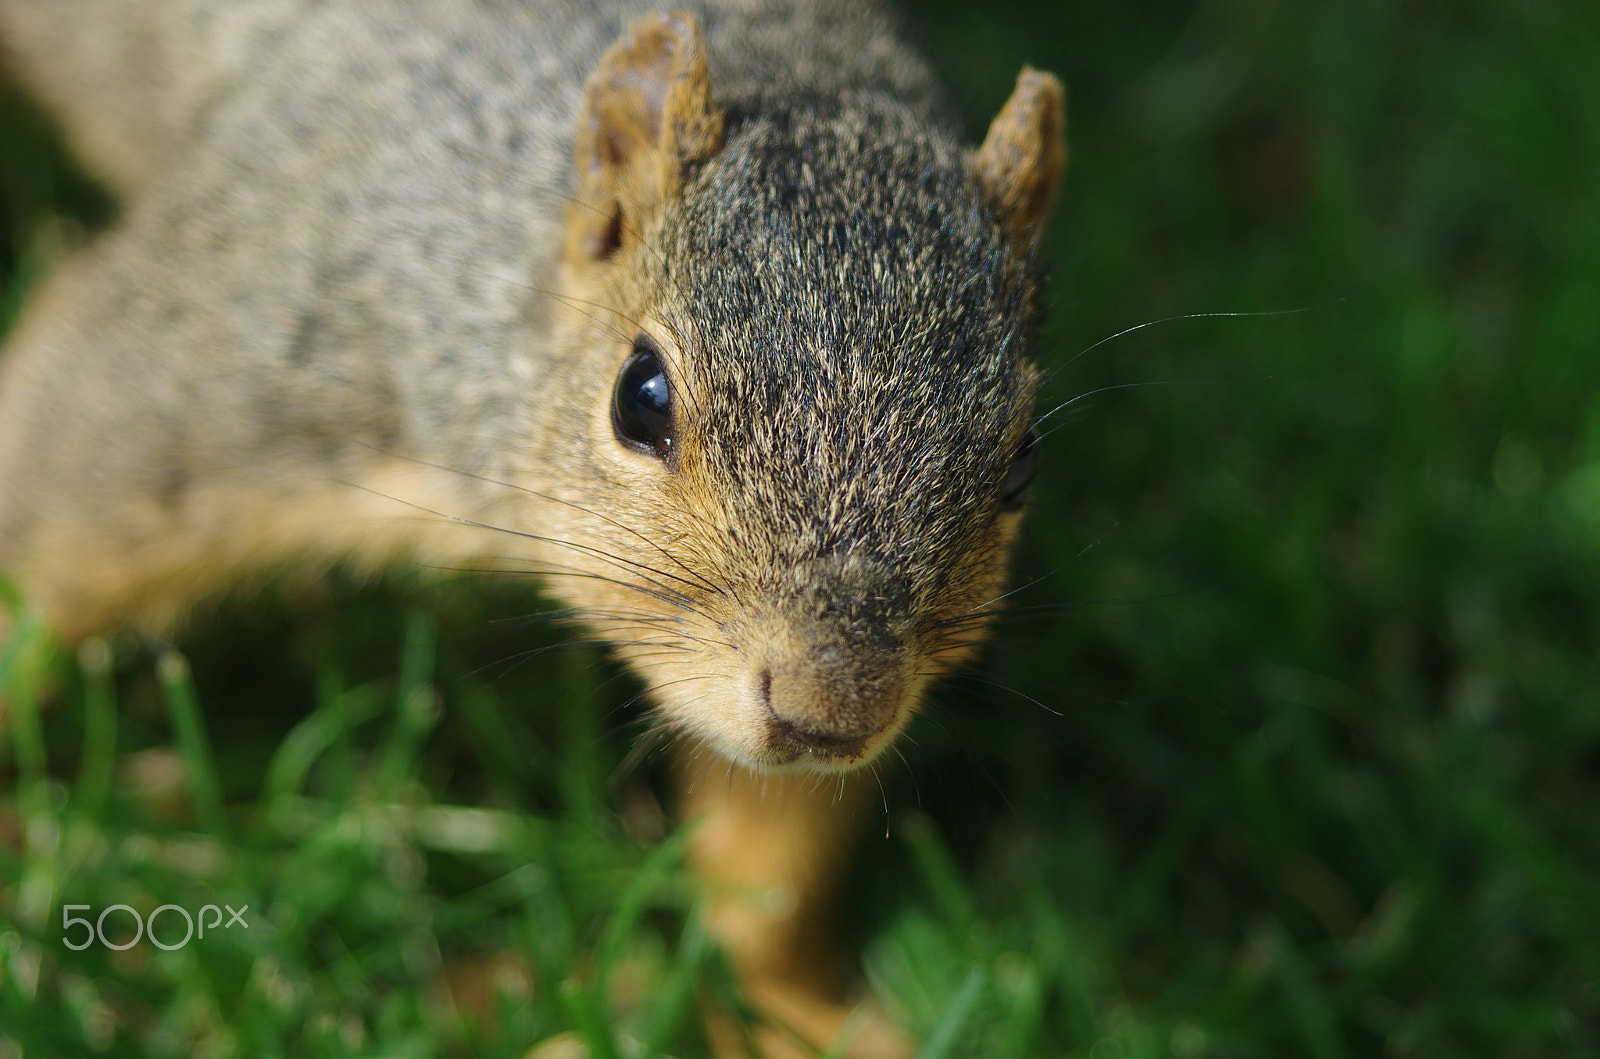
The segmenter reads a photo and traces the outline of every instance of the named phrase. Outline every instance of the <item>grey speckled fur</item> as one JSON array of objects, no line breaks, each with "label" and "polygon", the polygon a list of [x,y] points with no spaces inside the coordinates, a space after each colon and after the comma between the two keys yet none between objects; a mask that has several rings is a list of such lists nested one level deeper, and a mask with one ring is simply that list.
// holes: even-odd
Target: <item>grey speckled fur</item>
[{"label": "grey speckled fur", "polygon": [[[1065,159],[1059,82],[1027,70],[976,152],[961,143],[930,74],[882,11],[866,3],[707,0],[692,17],[649,15],[640,0],[0,0],[7,58],[125,203],[123,216],[41,285],[0,363],[0,570],[69,639],[130,622],[166,627],[197,600],[274,565],[348,560],[372,566],[404,557],[533,573],[641,678],[663,728],[685,735],[685,811],[709,813],[690,841],[695,870],[711,882],[708,919],[754,1000],[820,1047],[856,1018],[832,989],[825,916],[868,765],[904,730],[933,678],[971,657],[1001,595],[1031,465],[1033,248]],[[869,1023],[848,1051],[854,1059],[904,1059],[908,1043]],[[799,1055],[789,1034],[767,1034],[766,1057]]]},{"label": "grey speckled fur", "polygon": [[[258,461],[264,449],[324,461],[343,445],[364,442],[490,477],[503,477],[510,424],[547,362],[524,336],[536,334],[571,173],[571,137],[585,75],[631,17],[651,5],[449,0],[332,3],[51,1],[30,6],[10,0],[5,18],[47,17],[64,31],[125,41],[119,21],[149,19],[151,7],[185,33],[168,32],[146,83],[107,86],[128,104],[126,121],[172,120],[171,81],[210,77],[209,92],[183,86],[193,132],[171,153],[151,158],[143,202],[105,246],[103,264],[126,297],[105,307],[93,345],[117,344],[119,352],[62,371],[62,391],[22,412],[46,423],[70,416],[99,423],[108,442],[146,431],[124,417],[150,406],[83,408],[82,372],[118,372],[103,393],[159,389],[175,422],[200,401],[240,429],[229,436],[209,435],[201,452],[176,430],[168,451],[98,466],[103,475],[173,481],[237,461]],[[704,20],[719,103],[752,110],[793,86],[879,85],[930,109],[933,81],[869,5],[729,4],[706,6]],[[164,379],[176,342],[207,361],[208,372]],[[52,462],[43,433],[21,458],[36,474]],[[139,249],[154,239],[168,249],[156,260]],[[223,67],[209,38],[230,39]],[[172,140],[153,126],[148,143]],[[453,63],[452,54],[471,51],[471,63]],[[815,25],[795,33],[791,16]],[[237,22],[255,27],[241,42]]]},{"label": "grey speckled fur", "polygon": [[[0,33],[20,43],[20,68],[130,205],[113,229],[70,264],[64,310],[47,305],[0,372],[0,572],[56,569],[47,611],[89,610],[104,578],[75,571],[74,549],[125,563],[127,605],[106,601],[102,623],[122,620],[148,584],[175,597],[206,562],[213,584],[323,543],[322,558],[361,549],[363,512],[312,482],[384,493],[376,456],[449,470],[448,491],[391,497],[528,534],[558,535],[633,571],[662,561],[638,541],[679,541],[696,619],[725,631],[753,616],[717,612],[729,598],[831,596],[845,617],[828,636],[875,624],[920,659],[935,651],[933,626],[997,590],[1014,521],[1002,516],[1002,485],[1026,423],[1035,375],[1024,357],[1035,285],[1030,243],[976,173],[926,65],[905,46],[889,14],[869,4],[716,2],[699,6],[713,104],[726,119],[722,146],[639,225],[636,273],[606,298],[639,297],[635,308],[573,299],[562,259],[569,206],[582,191],[574,145],[588,74],[647,4],[480,0],[0,0]],[[674,371],[701,468],[676,487],[618,459],[616,439],[595,418],[641,319],[651,314],[687,357]],[[287,510],[307,516],[252,554],[244,545]],[[562,557],[527,539],[522,565],[559,572]],[[554,326],[576,309],[590,318],[577,333]],[[593,515],[585,526],[559,521],[580,508]],[[635,589],[659,595],[666,573]],[[1035,224],[1044,206],[1014,210]]]}]

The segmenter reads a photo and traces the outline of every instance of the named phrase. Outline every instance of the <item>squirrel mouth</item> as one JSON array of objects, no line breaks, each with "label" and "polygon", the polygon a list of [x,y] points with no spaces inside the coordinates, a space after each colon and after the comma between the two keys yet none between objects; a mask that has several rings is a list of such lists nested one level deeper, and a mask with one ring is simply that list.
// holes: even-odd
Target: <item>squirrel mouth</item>
[{"label": "squirrel mouth", "polygon": [[805,728],[783,719],[772,713],[767,720],[768,744],[773,750],[787,759],[787,763],[794,763],[803,758],[827,759],[833,764],[854,763],[863,759],[875,733],[864,735],[845,735]]}]

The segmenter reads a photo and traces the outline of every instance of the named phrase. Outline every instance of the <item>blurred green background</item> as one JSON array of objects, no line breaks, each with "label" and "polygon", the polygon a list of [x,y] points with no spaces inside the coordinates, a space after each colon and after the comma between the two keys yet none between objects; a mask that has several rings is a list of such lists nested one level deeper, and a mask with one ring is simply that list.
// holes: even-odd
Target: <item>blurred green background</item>
[{"label": "blurred green background", "polygon": [[[1051,279],[1042,349],[1053,407],[1011,614],[982,668],[948,683],[913,732],[852,888],[851,918],[874,990],[935,1056],[1576,1056],[1600,1054],[1600,83],[1600,4],[1554,3],[1211,0],[1104,6],[926,0],[911,13],[977,137],[1027,61],[1068,82],[1073,159],[1047,249]],[[188,631],[174,655],[119,641],[58,664],[53,707],[0,742],[0,932],[0,1023],[30,1055],[515,1055],[567,1032],[596,1055],[703,1054],[690,987],[728,988],[692,920],[656,770],[627,760],[641,718],[630,686],[594,652],[523,616],[540,604],[525,590],[399,577],[381,586],[282,587]],[[70,233],[52,214],[96,209],[14,105],[3,128],[7,306]],[[66,951],[58,918],[64,902],[199,905],[249,900],[260,928],[176,950]],[[428,986],[457,961],[509,950],[519,958],[494,1025],[473,1022]]]}]

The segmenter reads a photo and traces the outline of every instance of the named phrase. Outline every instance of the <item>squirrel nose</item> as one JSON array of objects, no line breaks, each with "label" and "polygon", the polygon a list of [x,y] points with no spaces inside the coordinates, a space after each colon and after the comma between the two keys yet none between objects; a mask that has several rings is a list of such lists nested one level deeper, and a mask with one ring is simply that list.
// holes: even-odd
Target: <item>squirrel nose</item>
[{"label": "squirrel nose", "polygon": [[779,758],[833,768],[862,763],[903,723],[917,691],[915,639],[909,632],[909,580],[894,567],[860,555],[838,553],[794,563],[766,592],[768,604],[758,619],[742,629],[740,636],[766,748]]},{"label": "squirrel nose", "polygon": [[841,667],[842,672],[825,664],[829,660],[812,658],[763,670],[758,679],[759,696],[766,715],[768,744],[775,750],[847,762],[863,755],[875,737],[895,726],[904,692],[902,681],[885,667],[876,673],[863,673],[861,664]]}]

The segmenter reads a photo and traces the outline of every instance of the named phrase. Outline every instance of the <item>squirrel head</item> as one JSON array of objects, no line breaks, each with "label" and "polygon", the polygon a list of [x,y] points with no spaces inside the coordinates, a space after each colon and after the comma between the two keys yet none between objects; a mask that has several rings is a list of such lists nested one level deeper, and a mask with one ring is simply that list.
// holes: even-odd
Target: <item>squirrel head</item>
[{"label": "squirrel head", "polygon": [[676,13],[642,18],[607,52],[589,80],[575,144],[579,190],[568,217],[562,284],[563,320],[545,449],[529,455],[551,503],[536,516],[552,544],[548,564],[581,576],[553,578],[553,589],[606,635],[641,677],[665,721],[749,766],[842,770],[871,760],[909,720],[934,676],[971,655],[998,601],[1031,473],[1036,372],[1027,358],[1037,280],[1032,253],[1064,162],[1061,85],[1051,76],[1026,69],[980,148],[970,152],[918,110],[874,90],[778,95],[724,111],[715,106],[702,32],[691,15]]}]

